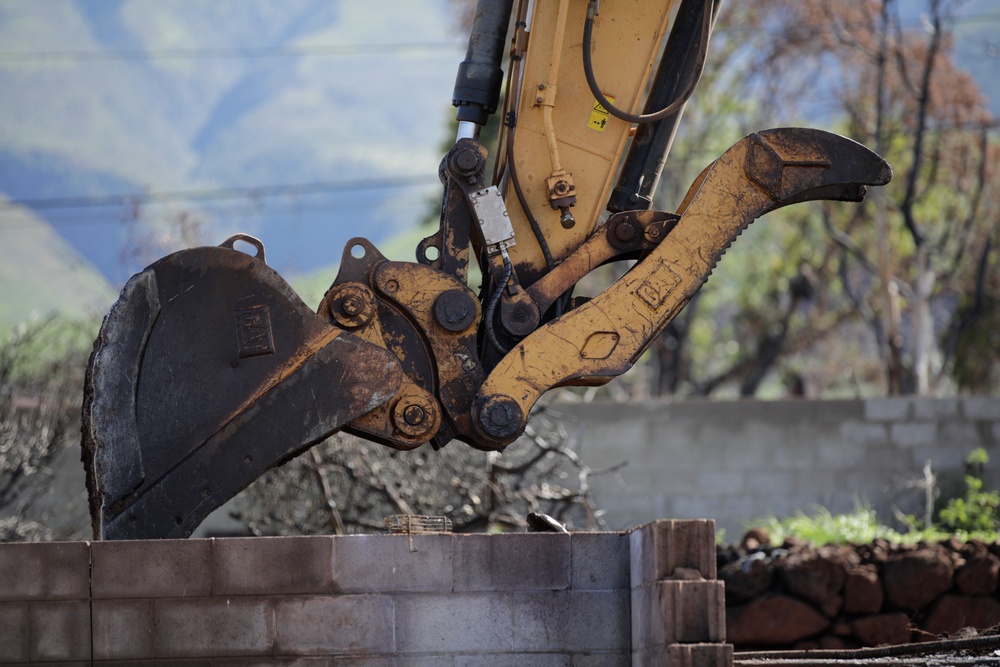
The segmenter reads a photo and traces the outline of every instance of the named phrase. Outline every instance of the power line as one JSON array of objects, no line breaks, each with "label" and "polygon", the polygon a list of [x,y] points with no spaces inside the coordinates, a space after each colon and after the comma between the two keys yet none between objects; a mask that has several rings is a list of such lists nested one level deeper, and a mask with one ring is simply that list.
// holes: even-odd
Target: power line
[{"label": "power line", "polygon": [[[250,220],[265,218],[282,222],[313,224],[312,218],[320,214],[343,214],[361,210],[396,211],[421,211],[425,205],[436,203],[438,198],[429,198],[415,193],[374,205],[369,201],[311,203],[289,202],[260,211],[246,210],[247,203],[240,204],[240,208],[214,208],[199,211],[193,216],[201,221]],[[128,216],[112,212],[103,213],[98,209],[93,208],[82,211],[73,209],[52,209],[46,220],[54,229],[64,228],[122,226],[132,223]],[[0,209],[0,229],[27,228],[34,227],[34,219],[24,215],[7,215]],[[228,202],[228,206],[233,206],[233,202]]]},{"label": "power line", "polygon": [[[0,63],[27,64],[81,62],[239,59],[287,58],[294,57],[336,57],[366,55],[453,53],[467,48],[463,40],[403,43],[341,44],[252,47],[153,49],[40,50],[36,51],[0,51]],[[953,25],[1000,23],[1000,12],[986,12],[955,17],[948,22]],[[717,34],[735,32],[758,31],[767,27],[762,24],[745,24],[717,30]],[[795,31],[818,34],[830,31],[831,27],[818,25],[798,25]],[[903,21],[903,28],[917,28],[923,24],[918,20]],[[864,27],[868,24],[858,22],[842,24],[843,28]]]},{"label": "power line", "polygon": [[19,64],[116,61],[201,60],[214,59],[250,59],[304,57],[338,57],[360,55],[384,55],[395,54],[404,55],[438,53],[455,53],[465,48],[465,44],[457,41],[432,42],[290,46],[174,49],[107,49],[83,50],[0,51],[0,63],[10,63]]},{"label": "power line", "polygon": [[252,199],[281,196],[298,196],[350,191],[412,187],[439,184],[437,176],[416,175],[365,179],[318,182],[298,184],[276,184],[256,186],[238,186],[209,189],[105,195],[97,195],[43,198],[25,198],[0,201],[0,210],[22,206],[38,210],[55,209],[127,206],[155,203],[168,203],[180,201],[209,201],[233,199]]},{"label": "power line", "polygon": [[[1000,12],[988,12],[951,18],[946,22],[948,26],[967,25],[982,25],[996,23],[1000,23]],[[741,23],[713,30],[714,35],[740,34],[749,32],[756,33],[780,27],[775,25],[760,23]],[[803,24],[791,25],[789,29],[800,35],[818,35],[830,33],[834,27],[826,24]],[[863,21],[839,22],[838,28],[849,30],[853,29],[870,28],[871,24]],[[900,21],[900,27],[905,30],[920,28],[924,25],[920,19]]]}]

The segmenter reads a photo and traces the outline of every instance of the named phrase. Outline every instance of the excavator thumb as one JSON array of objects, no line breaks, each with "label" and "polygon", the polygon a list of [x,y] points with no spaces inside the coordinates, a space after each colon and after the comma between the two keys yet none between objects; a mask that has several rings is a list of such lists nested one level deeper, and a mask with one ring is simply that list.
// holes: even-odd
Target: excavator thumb
[{"label": "excavator thumb", "polygon": [[480,438],[502,448],[522,432],[527,414],[541,395],[551,387],[605,382],[629,370],[646,348],[703,285],[730,244],[759,216],[792,203],[817,200],[862,201],[868,186],[884,185],[892,178],[891,168],[881,157],[856,142],[830,132],[801,128],[780,128],[754,133],[739,141],[702,172],[678,209],[680,216],[669,234],[622,278],[586,303],[529,335],[495,366],[475,400]]},{"label": "excavator thumb", "polygon": [[[131,279],[104,321],[88,367],[84,401],[83,452],[95,539],[185,538],[214,510],[265,472],[335,432],[346,423],[384,404],[398,391],[404,375],[396,356],[335,326],[311,311],[277,273],[266,265],[261,242],[241,234],[216,247],[195,248],[168,255]],[[237,239],[257,246],[256,257],[233,248]]]}]

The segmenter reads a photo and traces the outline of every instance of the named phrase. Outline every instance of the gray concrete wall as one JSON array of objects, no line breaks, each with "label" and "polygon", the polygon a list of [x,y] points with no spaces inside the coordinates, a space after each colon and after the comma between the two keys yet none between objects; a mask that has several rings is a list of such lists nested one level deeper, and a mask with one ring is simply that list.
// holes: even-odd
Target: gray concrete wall
[{"label": "gray concrete wall", "polygon": [[240,665],[276,664],[276,659],[315,656],[351,658],[350,665],[488,665],[490,655],[528,664],[627,665],[631,655],[628,536],[611,533],[583,535],[454,535],[249,538],[22,544],[0,544],[0,663],[67,662],[75,664],[119,660],[124,664],[177,664],[188,659],[250,658]]},{"label": "gray concrete wall", "polygon": [[605,510],[609,528],[621,529],[658,518],[714,518],[731,542],[739,539],[747,521],[768,514],[786,516],[821,505],[834,512],[851,511],[857,502],[869,502],[886,522],[893,520],[892,508],[923,514],[923,494],[909,483],[921,479],[925,462],[930,460],[946,494],[959,490],[965,457],[975,448],[984,447],[991,457],[985,476],[987,487],[1000,488],[1000,397],[970,397],[952,399],[896,398],[838,401],[735,401],[554,404],[548,411],[565,423],[568,430],[582,429],[578,448],[585,464],[596,470],[627,462],[617,474],[592,477],[591,482],[597,505]]},{"label": "gray concrete wall", "polygon": [[[732,667],[732,646],[726,645],[723,588],[717,577],[712,521],[651,523],[632,533],[464,535],[388,535],[0,544],[0,663],[4,664],[265,666],[272,665],[386,667],[523,665],[527,667],[583,667],[663,664],[664,656],[674,656],[673,664]],[[682,608],[682,618],[667,611]]]}]

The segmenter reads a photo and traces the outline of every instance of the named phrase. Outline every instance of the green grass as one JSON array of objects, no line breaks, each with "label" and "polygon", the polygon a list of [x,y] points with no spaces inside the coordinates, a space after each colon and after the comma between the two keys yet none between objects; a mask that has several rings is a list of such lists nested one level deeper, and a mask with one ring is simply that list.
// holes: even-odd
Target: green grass
[{"label": "green grass", "polygon": [[996,542],[1000,537],[996,531],[967,531],[961,530],[949,531],[936,527],[921,529],[914,527],[904,533],[882,524],[878,519],[876,512],[869,507],[859,504],[850,513],[834,514],[824,507],[817,507],[813,514],[799,513],[790,517],[780,519],[774,516],[767,516],[754,521],[750,525],[767,529],[773,545],[779,545],[791,536],[815,545],[840,544],[862,544],[881,539],[893,544],[913,544],[923,541],[932,542],[957,537],[960,541],[979,540],[986,542]]}]

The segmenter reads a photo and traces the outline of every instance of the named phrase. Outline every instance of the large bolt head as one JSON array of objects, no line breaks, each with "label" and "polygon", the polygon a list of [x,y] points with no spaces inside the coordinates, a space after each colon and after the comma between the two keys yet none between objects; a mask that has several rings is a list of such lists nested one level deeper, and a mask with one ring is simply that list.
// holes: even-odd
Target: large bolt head
[{"label": "large bolt head", "polygon": [[341,310],[347,315],[353,317],[362,312],[364,306],[361,300],[355,295],[349,295],[344,297],[341,303]]},{"label": "large bolt head", "polygon": [[426,417],[426,414],[423,408],[418,405],[412,404],[404,408],[404,421],[411,426],[417,426],[423,423]]},{"label": "large bolt head", "polygon": [[402,435],[411,438],[418,438],[428,436],[438,423],[439,413],[436,405],[423,396],[414,394],[409,394],[400,397],[392,408],[391,417],[393,424]]},{"label": "large bolt head", "polygon": [[503,444],[521,431],[524,424],[523,413],[519,405],[513,398],[500,394],[487,397],[479,412],[478,421],[483,433],[492,439],[503,442]]},{"label": "large bolt head", "polygon": [[328,297],[329,311],[331,318],[337,325],[350,330],[358,329],[369,323],[375,314],[375,298],[370,289],[361,283],[350,282],[338,285]]},{"label": "large bolt head", "polygon": [[636,235],[636,230],[634,226],[627,223],[616,225],[615,233],[618,240],[626,243],[632,241]]},{"label": "large bolt head", "polygon": [[476,303],[472,296],[461,290],[455,289],[446,291],[440,294],[435,301],[433,310],[436,321],[446,330],[457,333],[464,331],[475,322],[476,314]]}]

